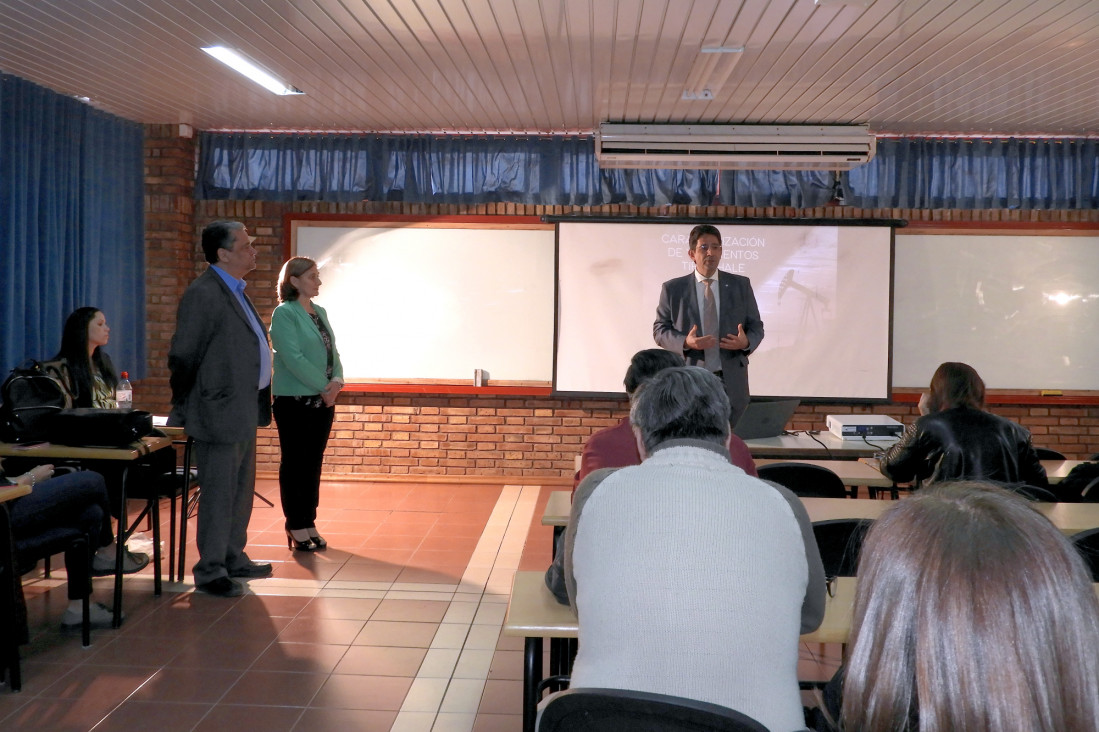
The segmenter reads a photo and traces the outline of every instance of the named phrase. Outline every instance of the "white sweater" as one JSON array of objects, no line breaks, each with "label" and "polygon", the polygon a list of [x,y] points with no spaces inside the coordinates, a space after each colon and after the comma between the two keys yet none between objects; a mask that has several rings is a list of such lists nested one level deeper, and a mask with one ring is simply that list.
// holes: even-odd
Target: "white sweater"
[{"label": "white sweater", "polygon": [[579,646],[570,686],[624,688],[679,696],[719,704],[749,715],[775,732],[805,729],[797,676],[799,641],[809,573],[804,534],[788,499],[773,486],[743,473],[718,452],[692,445],[660,448],[641,465],[621,469],[603,479],[587,501],[577,521],[570,560],[579,620]]}]

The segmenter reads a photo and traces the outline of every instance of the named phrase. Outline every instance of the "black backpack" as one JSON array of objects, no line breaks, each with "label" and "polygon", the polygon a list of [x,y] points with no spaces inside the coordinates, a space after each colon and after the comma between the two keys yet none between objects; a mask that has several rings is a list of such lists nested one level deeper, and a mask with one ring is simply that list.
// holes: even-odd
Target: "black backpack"
[{"label": "black backpack", "polygon": [[48,374],[39,362],[30,360],[14,368],[0,387],[0,440],[8,442],[32,442],[48,440],[48,424],[51,418],[62,410],[71,406],[71,400],[62,385]]},{"label": "black backpack", "polygon": [[1099,462],[1085,462],[1074,467],[1062,481],[1053,487],[1061,501],[1070,502],[1099,502]]}]

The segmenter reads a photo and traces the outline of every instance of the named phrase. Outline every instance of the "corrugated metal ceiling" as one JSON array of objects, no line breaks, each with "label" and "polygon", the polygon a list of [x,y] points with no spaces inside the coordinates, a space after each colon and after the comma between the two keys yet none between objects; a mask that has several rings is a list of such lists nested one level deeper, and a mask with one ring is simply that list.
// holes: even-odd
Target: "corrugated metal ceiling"
[{"label": "corrugated metal ceiling", "polygon": [[[1099,135],[1099,0],[821,0],[643,0],[0,0],[0,69],[63,93],[87,97],[95,107],[144,123],[187,123],[201,129],[318,129],[384,131],[591,131],[600,121],[755,123],[869,123],[874,133]],[[212,43],[232,46],[306,93],[302,96],[275,96],[222,67],[199,49]],[[687,89],[700,96],[707,87],[713,99],[683,101]],[[701,53],[712,47],[744,47],[741,53]]]}]

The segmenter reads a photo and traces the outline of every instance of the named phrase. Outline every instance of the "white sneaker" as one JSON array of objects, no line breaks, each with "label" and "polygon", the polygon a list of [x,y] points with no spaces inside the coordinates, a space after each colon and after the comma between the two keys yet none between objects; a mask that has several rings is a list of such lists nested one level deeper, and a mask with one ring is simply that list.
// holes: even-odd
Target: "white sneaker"
[{"label": "white sneaker", "polygon": [[[146,567],[150,561],[149,555],[142,553],[130,552],[128,548],[123,550],[122,574],[130,574],[138,572]],[[113,551],[107,556],[103,556],[98,553],[93,556],[91,570],[93,576],[105,576],[115,574],[115,555]]]},{"label": "white sneaker", "polygon": [[[90,604],[89,611],[90,629],[110,629],[113,624],[113,611],[103,604],[97,602]],[[82,613],[80,609],[74,610],[68,607],[62,616],[61,628],[63,632],[75,631],[79,632],[82,628]],[[125,619],[124,612],[121,616],[121,620]]]}]

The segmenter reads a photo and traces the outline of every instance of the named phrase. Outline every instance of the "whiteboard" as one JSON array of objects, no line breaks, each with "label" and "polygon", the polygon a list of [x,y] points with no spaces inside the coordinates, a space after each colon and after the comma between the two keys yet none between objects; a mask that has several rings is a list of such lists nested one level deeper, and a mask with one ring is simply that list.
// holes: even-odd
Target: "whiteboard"
[{"label": "whiteboard", "polygon": [[974,366],[989,388],[1013,389],[1099,390],[1099,236],[906,235],[903,229],[896,234],[894,288],[893,385],[899,387],[927,387],[935,368],[944,361],[960,361]]},{"label": "whiteboard", "polygon": [[348,382],[471,383],[476,368],[488,372],[486,379],[497,385],[548,385],[552,378],[554,278],[554,232],[552,228],[494,228],[421,224],[325,224],[294,222],[290,251],[317,261],[323,284],[315,301],[327,310]]}]

